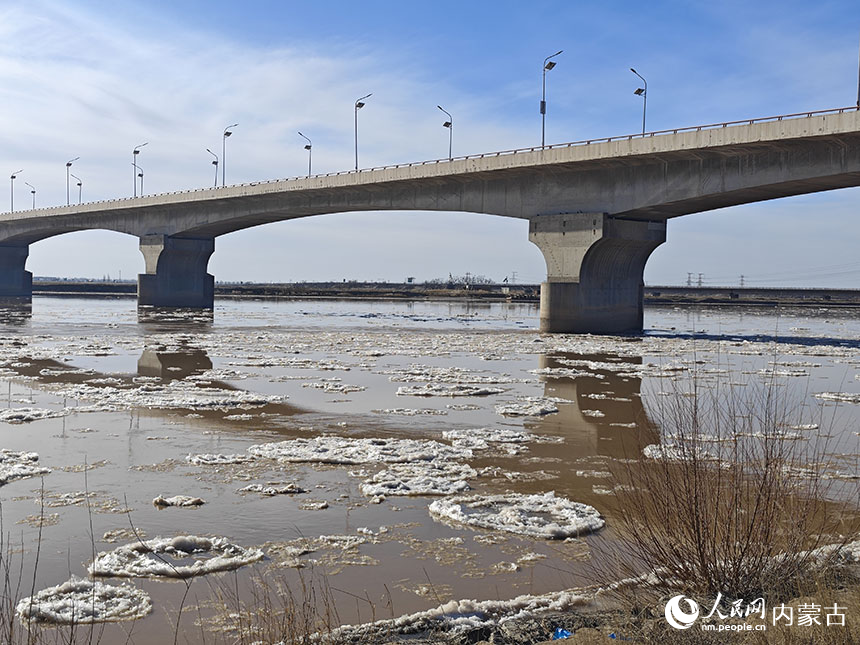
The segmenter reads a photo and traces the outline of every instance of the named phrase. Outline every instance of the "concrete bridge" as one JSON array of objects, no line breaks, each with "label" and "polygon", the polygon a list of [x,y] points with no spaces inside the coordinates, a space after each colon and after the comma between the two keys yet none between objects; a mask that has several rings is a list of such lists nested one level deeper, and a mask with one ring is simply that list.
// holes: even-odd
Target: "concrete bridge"
[{"label": "concrete bridge", "polygon": [[670,218],[733,205],[860,185],[860,112],[855,107],[532,148],[286,180],[276,180],[11,213],[0,216],[0,296],[31,296],[32,275],[24,269],[30,243],[72,231],[105,229],[139,236],[146,269],[138,278],[138,300],[141,305],[212,308],[214,277],[206,271],[216,237],[241,229],[283,220],[337,212],[405,210],[470,212],[529,219],[529,239],[541,249],[548,266],[541,294],[541,327],[542,331],[611,333],[642,330],[643,267],[652,251],[666,239],[666,221]]}]

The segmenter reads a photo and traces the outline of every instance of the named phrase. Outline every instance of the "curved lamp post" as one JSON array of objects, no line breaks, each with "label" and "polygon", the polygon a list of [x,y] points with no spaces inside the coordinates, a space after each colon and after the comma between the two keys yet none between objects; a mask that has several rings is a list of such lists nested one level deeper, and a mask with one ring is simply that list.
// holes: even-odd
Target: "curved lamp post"
[{"label": "curved lamp post", "polygon": [[542,71],[542,97],[540,105],[540,111],[542,118],[542,137],[541,146],[545,147],[545,126],[546,104],[546,72],[552,70],[556,65],[556,63],[550,60],[564,52],[560,50],[552,55],[545,58]]},{"label": "curved lamp post", "polygon": [[70,205],[70,198],[69,183],[70,169],[74,161],[77,161],[81,157],[77,157],[66,162],[66,177],[67,199],[67,206]]},{"label": "curved lamp post", "polygon": [[209,149],[207,147],[206,151],[210,153],[215,159],[211,162],[214,167],[214,187],[217,188],[218,184],[218,169],[219,159],[217,155]]},{"label": "curved lamp post", "polygon": [[365,106],[364,100],[372,96],[372,92],[356,100],[354,106],[354,110],[355,124],[354,128],[355,138],[355,170],[357,171],[359,166],[358,157],[358,145],[357,122],[357,118],[358,110]]},{"label": "curved lamp post", "polygon": [[137,164],[136,160],[141,148],[147,145],[148,141],[137,146],[133,150],[133,167],[134,165],[133,173],[133,177],[134,197],[137,197]]},{"label": "curved lamp post", "polygon": [[77,180],[77,185],[79,189],[79,206],[82,202],[82,180],[78,177],[71,173],[71,177]]},{"label": "curved lamp post", "polygon": [[303,148],[308,151],[308,177],[310,177],[312,173],[312,157],[311,159],[312,151],[312,143],[310,139],[306,136],[300,132],[297,133],[308,142]]},{"label": "curved lamp post", "polygon": [[449,130],[449,161],[452,160],[452,142],[453,122],[453,118],[451,114],[439,105],[436,107],[448,116],[448,120],[441,125]]},{"label": "curved lamp post", "polygon": [[635,89],[634,94],[637,95],[642,96],[643,100],[642,134],[645,135],[646,123],[647,92],[647,82],[634,68],[630,68],[631,73],[632,72],[643,81],[644,87]]},{"label": "curved lamp post", "polygon": [[32,209],[36,210],[35,209],[36,191],[36,190],[34,186],[27,182],[24,182],[26,186],[30,187],[31,191],[30,190],[32,197]]},{"label": "curved lamp post", "polygon": [[238,123],[227,126],[224,130],[222,138],[222,154],[221,158],[222,176],[222,186],[225,186],[226,160],[226,139],[232,135],[230,129],[238,126]]},{"label": "curved lamp post", "polygon": [[144,194],[144,169],[139,165],[137,165],[137,171],[138,171],[136,176],[140,179],[140,192],[141,198]]},{"label": "curved lamp post", "polygon": [[24,169],[13,172],[10,177],[10,212],[14,212],[14,181],[17,175],[23,172]]}]

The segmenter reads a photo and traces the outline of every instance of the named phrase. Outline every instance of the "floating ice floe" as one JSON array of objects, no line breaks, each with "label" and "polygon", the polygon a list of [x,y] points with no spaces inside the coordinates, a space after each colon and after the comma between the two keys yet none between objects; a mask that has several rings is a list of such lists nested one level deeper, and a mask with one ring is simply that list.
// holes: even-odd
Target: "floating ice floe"
[{"label": "floating ice floe", "polygon": [[34,452],[18,452],[5,449],[0,449],[0,486],[8,483],[13,480],[26,478],[51,473],[50,469],[37,465],[40,456]]},{"label": "floating ice floe", "polygon": [[583,371],[571,368],[546,367],[544,368],[529,370],[529,373],[549,377],[555,379],[567,378],[574,379],[581,377],[595,377],[599,376],[591,372]]},{"label": "floating ice floe", "polygon": [[477,472],[467,465],[454,462],[430,462],[394,464],[379,472],[359,486],[362,493],[368,496],[408,496],[431,495],[449,495],[470,490],[470,486],[465,479],[477,477]]},{"label": "floating ice floe", "polygon": [[90,580],[73,577],[68,581],[59,585],[45,589],[32,596],[19,601],[16,608],[19,619],[25,624],[29,622],[57,624],[87,624],[141,619],[152,611],[151,598],[143,591],[126,584],[116,586]]},{"label": "floating ice floe", "polygon": [[300,438],[272,443],[253,445],[247,449],[250,454],[257,457],[273,458],[283,462],[346,464],[383,463],[402,463],[419,461],[465,459],[472,457],[472,450],[458,448],[430,440],[367,438],[350,438],[325,435],[306,439]]},{"label": "floating ice floe", "polygon": [[36,408],[26,407],[24,408],[16,408],[0,411],[0,422],[15,424],[26,423],[38,420],[65,416],[64,410],[53,410],[41,408]]},{"label": "floating ice floe", "polygon": [[676,444],[649,444],[643,448],[643,455],[647,458],[662,461],[690,461],[694,459],[707,460],[715,460],[716,458],[713,454],[697,446],[693,447],[687,447]]},{"label": "floating ice floe", "polygon": [[451,384],[427,383],[420,386],[405,386],[399,387],[396,393],[399,396],[419,396],[423,397],[440,396],[452,397],[467,396],[484,396],[503,393],[504,389],[476,385],[462,384]]},{"label": "floating ice floe", "polygon": [[385,409],[378,409],[372,410],[374,413],[401,416],[441,415],[447,415],[447,410],[433,409],[393,408],[387,408]]},{"label": "floating ice floe", "polygon": [[432,517],[458,524],[508,532],[539,538],[562,539],[596,531],[602,528],[605,523],[599,512],[591,506],[559,497],[551,491],[546,493],[527,495],[514,493],[484,496],[478,495],[436,500],[430,505],[429,510]]},{"label": "floating ice floe", "polygon": [[519,403],[512,402],[496,405],[495,408],[496,413],[505,416],[541,416],[558,412],[557,400],[539,397],[529,397]]},{"label": "floating ice floe", "polygon": [[195,465],[215,465],[238,464],[242,464],[250,462],[254,460],[253,456],[242,454],[198,454],[196,455],[186,455],[186,461]]},{"label": "floating ice floe", "polygon": [[[224,537],[209,538],[194,536],[181,536],[173,538],[157,537],[151,540],[138,541],[98,555],[88,569],[90,575],[113,577],[154,577],[187,578],[220,571],[233,570],[262,559],[264,553],[259,549],[242,547],[231,543]],[[189,565],[181,562],[190,558],[194,560]]]},{"label": "floating ice floe", "polygon": [[393,382],[419,382],[443,384],[508,384],[522,382],[522,379],[515,379],[505,375],[492,373],[488,374],[483,374],[463,368],[417,365],[413,364],[407,369],[400,369],[383,371],[382,373],[390,375],[389,380]]},{"label": "floating ice floe", "polygon": [[813,394],[814,397],[825,401],[843,402],[852,403],[860,403],[860,393],[838,392],[822,392]]},{"label": "floating ice floe", "polygon": [[152,500],[153,505],[160,507],[195,507],[205,504],[204,500],[198,497],[194,497],[185,495],[177,495],[165,498],[162,494]]},{"label": "floating ice floe", "polygon": [[257,483],[251,484],[237,490],[237,492],[244,493],[252,492],[260,494],[264,496],[273,496],[286,494],[290,495],[308,492],[291,482],[280,486],[279,484],[267,485]]},{"label": "floating ice floe", "polygon": [[365,391],[367,388],[364,386],[347,384],[334,381],[335,380],[322,380],[324,381],[317,382],[303,383],[301,387],[305,387],[315,389],[320,389],[325,392],[346,394]]}]

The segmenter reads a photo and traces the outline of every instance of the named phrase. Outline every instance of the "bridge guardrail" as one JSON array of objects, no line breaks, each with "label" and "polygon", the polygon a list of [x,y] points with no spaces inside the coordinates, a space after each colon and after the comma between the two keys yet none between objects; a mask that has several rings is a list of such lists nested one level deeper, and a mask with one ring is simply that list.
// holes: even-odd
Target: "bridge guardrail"
[{"label": "bridge guardrail", "polygon": [[[198,188],[165,192],[137,197],[123,197],[85,202],[86,206],[113,202],[134,201],[144,198],[189,194],[200,192],[215,192],[227,188],[248,187],[267,184],[352,175],[375,171],[396,169],[467,160],[481,159],[548,150],[560,149],[620,141],[651,138],[655,136],[726,128],[732,126],[749,125],[832,114],[840,114],[860,111],[860,105],[854,106],[796,113],[702,125],[583,140],[539,146],[535,146],[422,161],[397,164],[303,176],[247,182],[224,187]],[[16,212],[50,211],[69,207],[60,205],[36,209],[22,210]]]}]

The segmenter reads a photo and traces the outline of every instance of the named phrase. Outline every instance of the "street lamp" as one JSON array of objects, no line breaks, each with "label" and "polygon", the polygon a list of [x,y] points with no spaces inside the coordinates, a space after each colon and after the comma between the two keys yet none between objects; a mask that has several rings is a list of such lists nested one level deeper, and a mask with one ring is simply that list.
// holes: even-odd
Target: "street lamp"
[{"label": "street lamp", "polygon": [[79,189],[79,206],[82,202],[82,180],[78,177],[71,173],[71,177],[77,180],[77,185]]},{"label": "street lamp", "polygon": [[443,127],[448,128],[449,132],[449,161],[452,160],[452,141],[453,123],[453,119],[452,115],[439,105],[437,105],[437,108],[444,112],[447,115],[449,120],[443,123]]},{"label": "street lamp", "polygon": [[207,147],[206,151],[210,153],[215,159],[211,162],[214,167],[214,187],[217,188],[218,174],[218,168],[219,160],[217,155],[209,149]]},{"label": "street lamp", "polygon": [[226,158],[226,139],[233,134],[232,133],[229,128],[234,128],[238,126],[238,123],[234,123],[236,124],[228,125],[224,130],[222,140],[222,154],[221,158],[222,162],[222,186],[225,186]]},{"label": "street lamp", "polygon": [[32,208],[35,209],[36,190],[34,186],[27,182],[24,184],[31,188],[32,202]]},{"label": "street lamp", "polygon": [[311,140],[300,132],[297,133],[308,142],[304,147],[308,152],[309,154],[308,161],[308,177],[312,176],[311,175],[312,161],[311,157],[312,153],[312,145]]},{"label": "street lamp", "polygon": [[67,178],[66,176],[67,192],[67,206],[70,205],[69,179],[70,173],[70,169],[74,161],[77,161],[81,157],[77,157],[66,162],[66,172]]},{"label": "street lamp", "polygon": [[141,148],[148,144],[148,141],[137,146],[133,150],[133,167],[134,165],[133,174],[134,197],[137,197],[137,165],[136,160]]},{"label": "street lamp", "polygon": [[642,129],[642,134],[645,135],[646,121],[647,93],[647,81],[634,69],[630,67],[630,71],[632,72],[643,81],[644,87],[642,88],[637,88],[634,92],[634,94],[643,97],[643,106]]},{"label": "street lamp", "polygon": [[354,105],[355,119],[355,126],[354,130],[355,134],[355,170],[358,171],[358,146],[357,123],[357,118],[358,110],[365,106],[364,100],[373,95],[371,93],[356,100]]},{"label": "street lamp", "polygon": [[140,179],[140,192],[141,198],[144,194],[144,170],[141,166],[137,165],[136,168],[137,172],[136,177]]},{"label": "street lamp", "polygon": [[24,171],[23,170],[19,170],[12,173],[10,177],[10,212],[14,212],[14,181],[17,175]]},{"label": "street lamp", "polygon": [[542,118],[542,141],[541,146],[545,147],[545,126],[546,104],[546,72],[551,70],[556,66],[556,62],[549,60],[563,53],[563,49],[559,51],[552,55],[545,58],[542,73],[542,97],[540,105],[540,111]]}]

